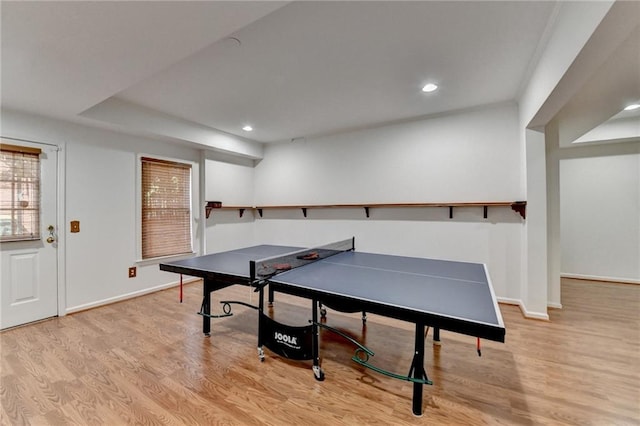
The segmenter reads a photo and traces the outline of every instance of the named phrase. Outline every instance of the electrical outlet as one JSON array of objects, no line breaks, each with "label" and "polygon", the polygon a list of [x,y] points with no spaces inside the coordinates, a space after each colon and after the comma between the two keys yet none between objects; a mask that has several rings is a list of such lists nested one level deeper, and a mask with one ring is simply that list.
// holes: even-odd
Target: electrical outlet
[{"label": "electrical outlet", "polygon": [[136,267],[129,267],[128,272],[129,279],[130,278],[132,278],[136,277]]}]

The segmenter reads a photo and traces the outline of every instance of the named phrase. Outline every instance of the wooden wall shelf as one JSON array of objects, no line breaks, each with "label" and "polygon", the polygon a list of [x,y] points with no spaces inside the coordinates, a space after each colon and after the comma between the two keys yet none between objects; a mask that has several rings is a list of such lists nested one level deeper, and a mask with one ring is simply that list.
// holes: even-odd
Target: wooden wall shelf
[{"label": "wooden wall shelf", "polygon": [[[366,217],[370,217],[370,208],[387,208],[438,207],[449,207],[449,217],[453,219],[453,209],[460,207],[484,207],[484,218],[488,218],[488,207],[509,207],[520,215],[524,219],[526,219],[526,201],[508,201],[506,202],[463,202],[441,203],[399,203],[333,204],[301,205],[279,205],[257,206],[228,206],[222,205],[215,210],[238,210],[241,218],[246,210],[257,211],[260,217],[263,217],[264,210],[298,209],[302,211],[304,217],[307,217],[307,210],[312,209],[343,208],[361,208],[365,210]],[[212,209],[208,209],[206,216],[208,218]]]}]

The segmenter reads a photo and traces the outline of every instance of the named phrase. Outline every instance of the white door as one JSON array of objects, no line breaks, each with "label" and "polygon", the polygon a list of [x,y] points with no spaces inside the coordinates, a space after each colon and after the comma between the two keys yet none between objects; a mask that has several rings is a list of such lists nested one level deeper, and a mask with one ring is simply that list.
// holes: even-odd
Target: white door
[{"label": "white door", "polygon": [[[1,143],[4,148],[0,173],[0,231],[3,235],[0,244],[1,261],[0,266],[1,289],[0,298],[0,330],[58,315],[57,220],[57,176],[58,148],[54,146],[2,138]],[[24,177],[25,171],[20,171],[20,158],[11,156],[17,165],[13,171],[6,151],[12,149],[17,153],[22,147],[26,147],[25,152],[41,150],[39,156],[39,192],[34,184],[24,184],[33,177]],[[39,227],[40,235],[34,239],[25,241],[8,241],[18,238],[22,235],[36,232]],[[33,169],[37,168],[37,162],[32,154],[30,160]],[[39,220],[33,218],[39,199]]]}]

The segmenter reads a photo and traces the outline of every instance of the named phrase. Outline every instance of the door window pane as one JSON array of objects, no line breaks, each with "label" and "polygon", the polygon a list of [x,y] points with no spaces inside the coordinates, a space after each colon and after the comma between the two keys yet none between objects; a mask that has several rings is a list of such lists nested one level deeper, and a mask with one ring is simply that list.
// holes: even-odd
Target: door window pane
[{"label": "door window pane", "polygon": [[40,240],[40,149],[25,147],[1,143],[0,148],[0,241],[11,241]]}]

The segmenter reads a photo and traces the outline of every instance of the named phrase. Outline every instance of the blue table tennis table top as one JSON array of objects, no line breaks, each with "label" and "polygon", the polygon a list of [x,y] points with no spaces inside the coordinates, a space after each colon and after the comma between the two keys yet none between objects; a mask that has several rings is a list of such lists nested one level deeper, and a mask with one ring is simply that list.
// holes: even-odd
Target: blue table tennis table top
[{"label": "blue table tennis table top", "polygon": [[[280,273],[268,280],[274,284],[289,289],[291,294],[303,294],[308,291],[318,294],[360,301],[372,305],[433,317],[438,317],[486,326],[497,331],[498,340],[504,341],[504,325],[487,269],[484,264],[350,251],[346,251],[304,266]],[[299,246],[259,245],[162,264],[160,269],[208,279],[223,278],[227,280],[238,280],[238,283],[247,284],[250,276],[249,262],[302,250]]]}]

